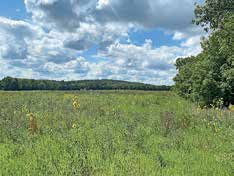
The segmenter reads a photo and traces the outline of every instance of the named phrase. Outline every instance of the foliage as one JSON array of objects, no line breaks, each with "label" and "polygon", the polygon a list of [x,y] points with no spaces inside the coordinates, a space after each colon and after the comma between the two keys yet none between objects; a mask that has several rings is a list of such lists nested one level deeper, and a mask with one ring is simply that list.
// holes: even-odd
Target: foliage
[{"label": "foliage", "polygon": [[[147,175],[175,176],[188,175],[192,176],[203,175],[210,175],[229,176],[233,175],[233,156],[234,112],[226,110],[206,109],[197,108],[186,100],[175,95],[171,92],[113,91],[93,91],[67,92],[63,91],[9,92],[1,91],[0,97],[0,175],[12,175],[16,176],[27,175],[100,175],[104,176],[119,175],[149,176]],[[74,102],[80,104],[74,108]]]},{"label": "foliage", "polygon": [[[196,10],[195,12],[197,16],[198,25],[209,22],[211,26],[211,29],[216,29],[210,35],[208,39],[203,39],[201,44],[204,51],[195,57],[181,58],[177,59],[176,65],[178,72],[177,76],[174,78],[175,84],[175,90],[182,96],[190,99],[190,100],[198,102],[200,105],[205,106],[215,105],[222,100],[224,105],[227,106],[231,103],[234,103],[234,22],[234,15],[232,10],[227,10],[226,6],[230,9],[233,5],[234,1],[219,1],[207,0],[203,6],[199,6],[200,11]],[[223,24],[221,28],[219,28],[219,24]],[[216,16],[218,12],[221,17]],[[217,13],[212,12],[218,9]],[[215,21],[216,18],[219,21]]]},{"label": "foliage", "polygon": [[212,29],[219,29],[223,27],[226,16],[227,17],[234,12],[234,1],[232,0],[205,0],[204,4],[201,5],[197,4],[196,3],[195,14],[196,19],[193,22],[198,25],[201,25],[207,32],[209,28]]},{"label": "foliage", "polygon": [[45,80],[23,79],[7,77],[0,81],[0,90],[32,90],[85,90],[137,90],[156,90],[160,91],[170,90],[170,86],[164,86],[166,85],[159,86],[147,84],[132,82],[123,81],[111,80],[91,80],[69,81],[61,81]]}]

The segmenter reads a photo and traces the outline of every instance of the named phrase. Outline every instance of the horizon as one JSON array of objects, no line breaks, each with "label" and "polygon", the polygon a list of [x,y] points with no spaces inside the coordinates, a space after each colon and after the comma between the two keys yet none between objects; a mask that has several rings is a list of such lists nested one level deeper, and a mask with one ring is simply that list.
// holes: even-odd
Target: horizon
[{"label": "horizon", "polygon": [[83,0],[79,1],[63,0],[13,0],[0,2],[0,80],[6,76],[15,77],[20,77],[28,79],[65,80],[96,80],[105,79],[144,83],[154,85],[174,85],[173,78],[177,72],[174,65],[177,58],[190,56],[199,54],[201,52],[200,37],[206,35],[200,27],[192,24],[194,16],[194,2],[200,3],[204,0],[170,0],[166,1],[156,0],[137,1],[111,0]]},{"label": "horizon", "polygon": [[0,83],[3,79],[7,78],[18,79],[18,80],[23,79],[29,80],[40,81],[48,81],[63,82],[71,82],[75,81],[73,82],[86,81],[107,81],[122,82],[129,83],[142,84],[154,86],[164,86],[171,87],[174,85],[165,85],[153,84],[140,82],[128,81],[123,80],[107,79],[87,79],[71,80],[61,80],[45,79],[39,79],[29,78],[15,77],[7,76],[5,77],[0,79]]}]

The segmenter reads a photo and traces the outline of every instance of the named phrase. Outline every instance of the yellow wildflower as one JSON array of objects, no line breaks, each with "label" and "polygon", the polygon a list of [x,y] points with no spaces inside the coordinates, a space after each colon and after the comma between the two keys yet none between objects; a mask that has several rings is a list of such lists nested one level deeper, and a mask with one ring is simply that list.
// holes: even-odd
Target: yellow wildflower
[{"label": "yellow wildflower", "polygon": [[74,96],[73,99],[73,101],[77,101],[78,97],[79,96]]},{"label": "yellow wildflower", "polygon": [[25,115],[27,116],[26,117],[30,118],[34,116],[33,113],[29,113]]},{"label": "yellow wildflower", "polygon": [[77,128],[77,126],[78,125],[74,124],[72,126],[73,129]]},{"label": "yellow wildflower", "polygon": [[74,109],[75,108],[79,108],[80,107],[80,103],[79,105],[78,101],[74,101],[73,104]]}]

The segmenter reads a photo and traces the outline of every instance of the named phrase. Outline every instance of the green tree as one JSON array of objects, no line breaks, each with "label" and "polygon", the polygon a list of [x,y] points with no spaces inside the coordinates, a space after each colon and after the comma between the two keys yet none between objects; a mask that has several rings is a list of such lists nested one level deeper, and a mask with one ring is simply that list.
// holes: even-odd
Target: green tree
[{"label": "green tree", "polygon": [[14,78],[8,77],[4,78],[1,82],[2,82],[2,85],[4,90],[18,90],[19,86],[18,85],[18,80]]},{"label": "green tree", "polygon": [[207,32],[209,28],[212,29],[219,29],[223,28],[225,18],[232,14],[234,11],[234,1],[232,0],[205,0],[205,2],[201,5],[196,4],[195,13],[195,17],[196,17],[193,21],[195,24],[200,25],[201,25]]},{"label": "green tree", "polygon": [[195,57],[181,58],[176,61],[176,66],[178,73],[174,79],[175,83],[175,90],[182,96],[197,102],[202,105],[207,105],[214,104],[222,98],[226,107],[230,103],[234,103],[234,33],[234,14],[232,9],[234,1],[226,1],[222,0],[218,1],[212,0],[206,0],[203,6],[197,6],[195,11],[197,24],[206,28],[208,23],[213,31],[208,38],[203,40],[201,43],[203,49],[202,53]]}]

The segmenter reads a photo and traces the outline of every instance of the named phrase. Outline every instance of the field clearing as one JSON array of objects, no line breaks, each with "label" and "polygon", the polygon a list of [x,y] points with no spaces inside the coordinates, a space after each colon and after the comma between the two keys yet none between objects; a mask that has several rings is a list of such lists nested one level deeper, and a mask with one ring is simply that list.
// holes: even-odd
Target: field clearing
[{"label": "field clearing", "polygon": [[[34,92],[0,92],[0,175],[82,175],[108,176],[115,175],[121,176],[130,175],[145,175],[180,176],[187,175],[192,176],[205,175],[230,176],[234,174],[234,111],[211,109],[204,110],[170,92],[117,91],[86,91],[80,92],[36,91]],[[32,124],[32,119],[36,121]]]}]

